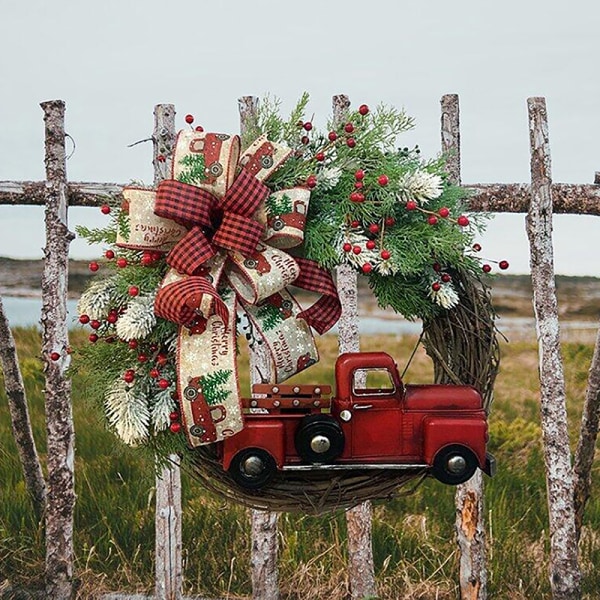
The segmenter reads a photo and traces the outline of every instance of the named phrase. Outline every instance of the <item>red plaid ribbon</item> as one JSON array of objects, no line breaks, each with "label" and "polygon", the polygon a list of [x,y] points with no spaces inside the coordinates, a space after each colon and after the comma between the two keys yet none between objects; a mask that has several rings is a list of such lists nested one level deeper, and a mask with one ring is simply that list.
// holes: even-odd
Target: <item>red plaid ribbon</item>
[{"label": "red plaid ribbon", "polygon": [[[269,190],[264,184],[242,169],[242,170],[222,199],[218,199],[206,190],[174,180],[166,180],[158,185],[154,211],[156,215],[173,220],[189,228],[188,233],[176,244],[167,257],[168,264],[180,272],[192,275],[208,260],[216,254],[215,246],[249,255],[254,251],[263,231],[263,226],[251,219],[259,204],[269,196]],[[210,232],[214,232],[210,241],[207,236]]]},{"label": "red plaid ribbon", "polygon": [[341,315],[342,309],[337,290],[330,273],[319,266],[315,261],[298,257],[293,257],[300,268],[300,273],[293,285],[309,291],[322,294],[320,298],[310,307],[298,314],[298,318],[302,318],[320,334],[325,333],[335,324]]}]

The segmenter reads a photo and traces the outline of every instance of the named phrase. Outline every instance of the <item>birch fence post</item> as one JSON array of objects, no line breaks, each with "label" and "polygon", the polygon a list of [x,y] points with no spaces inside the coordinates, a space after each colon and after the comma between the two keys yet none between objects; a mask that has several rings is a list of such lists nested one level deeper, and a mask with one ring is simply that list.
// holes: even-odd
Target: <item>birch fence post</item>
[{"label": "birch fence post", "polygon": [[573,478],[567,421],[565,384],[562,359],[560,353],[560,341],[558,311],[555,287],[552,230],[552,196],[551,166],[546,106],[544,98],[534,97],[527,100],[528,107],[531,157],[531,202],[526,219],[526,226],[530,247],[530,262],[533,292],[533,300],[539,349],[539,368],[541,399],[541,415],[549,515],[550,543],[550,581],[554,600],[579,600],[581,575],[578,563],[578,553],[574,511]]},{"label": "birch fence post", "polygon": [[[253,600],[277,600],[279,596],[278,573],[278,541],[277,537],[278,525],[278,513],[252,509],[251,514],[251,560],[252,594]],[[250,353],[250,374],[251,384],[263,382],[263,378],[268,380],[271,368],[269,359],[266,352],[260,344],[255,344]],[[240,130],[243,135],[249,127],[256,124],[259,98],[251,96],[244,96],[238,100],[240,119]]]},{"label": "birch fence post", "polygon": [[[350,585],[352,599],[360,599],[376,595],[376,590],[372,546],[372,505],[370,501],[366,501],[346,511],[348,550],[348,574]],[[337,267],[337,286],[342,308],[342,312],[338,324],[339,353],[359,351],[360,341],[358,322],[358,306],[357,273],[349,264],[343,264]],[[350,103],[349,98],[345,95],[335,95],[333,99],[333,120],[336,125],[340,124],[347,113]]]},{"label": "birch fence post", "polygon": [[[169,459],[171,464],[162,468],[156,477],[155,526],[155,596],[157,600],[180,600],[182,596],[183,573],[182,568],[182,526],[181,481],[178,455],[170,455]],[[153,153],[154,183],[156,187],[162,180],[171,177],[171,172],[175,134],[175,110],[172,104],[158,104],[154,110]]]},{"label": "birch fence post", "polygon": [[44,514],[46,499],[46,485],[40,463],[32,430],[23,378],[19,366],[15,342],[4,308],[1,296],[0,298],[0,363],[4,376],[4,381],[11,420],[13,434],[18,451],[23,471],[25,483],[32,500],[37,519],[41,520]]},{"label": "birch fence post", "polygon": [[[67,227],[67,186],[64,119],[65,103],[61,100],[42,102],[45,124],[46,207],[45,213],[46,245],[44,249],[44,269],[42,277],[42,352],[45,376],[45,401],[47,440],[47,502],[45,520],[46,550],[46,596],[55,600],[69,600],[74,596],[73,577],[74,550],[73,545],[73,522],[75,501],[74,480],[74,431],[71,400],[71,384],[65,373],[69,365],[67,315],[68,257],[69,245],[74,236]],[[52,353],[59,353],[58,361],[50,358]]]},{"label": "birch fence post", "polygon": [[[478,469],[473,477],[467,482],[458,486],[455,494],[456,516],[455,527],[460,554],[459,559],[459,580],[461,600],[485,600],[487,596],[487,574],[486,565],[483,481],[482,472]],[[454,94],[443,95],[441,102],[441,142],[442,150],[446,155],[446,165],[450,181],[457,185],[461,185],[459,96]]]}]

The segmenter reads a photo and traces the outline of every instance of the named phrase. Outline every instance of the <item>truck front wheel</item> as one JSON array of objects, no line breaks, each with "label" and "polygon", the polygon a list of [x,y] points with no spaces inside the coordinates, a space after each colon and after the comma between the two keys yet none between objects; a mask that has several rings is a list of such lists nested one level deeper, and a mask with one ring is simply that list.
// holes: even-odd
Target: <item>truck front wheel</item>
[{"label": "truck front wheel", "polygon": [[229,472],[234,481],[243,488],[250,489],[259,489],[266,485],[272,478],[277,470],[276,462],[269,452],[259,448],[247,448],[237,453],[233,458],[229,468]]},{"label": "truck front wheel", "polygon": [[332,462],[340,456],[344,449],[345,437],[340,425],[332,417],[321,415],[311,415],[303,418],[295,436],[295,444],[298,454],[305,462],[321,464]]},{"label": "truck front wheel", "polygon": [[454,444],[445,447],[439,450],[434,459],[432,469],[432,473],[436,479],[443,483],[450,485],[456,485],[461,484],[467,481],[472,477],[479,465],[477,458],[471,450],[462,445]]}]

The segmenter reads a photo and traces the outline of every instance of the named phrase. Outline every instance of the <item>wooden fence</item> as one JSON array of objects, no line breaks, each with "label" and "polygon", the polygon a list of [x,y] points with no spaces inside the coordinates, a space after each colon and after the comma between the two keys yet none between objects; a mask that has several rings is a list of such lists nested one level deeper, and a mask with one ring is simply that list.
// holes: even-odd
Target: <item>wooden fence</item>
[{"label": "wooden fence", "polygon": [[[531,156],[531,182],[504,184],[462,184],[470,190],[469,209],[476,212],[510,212],[527,214],[527,231],[530,239],[532,276],[541,360],[541,401],[550,513],[551,578],[555,598],[577,598],[572,592],[579,587],[575,530],[589,494],[589,475],[598,431],[600,375],[600,354],[597,342],[585,402],[580,441],[573,470],[570,465],[564,396],[564,380],[558,348],[558,315],[555,296],[551,224],[553,212],[600,216],[600,174],[596,172],[594,184],[554,184],[551,179],[546,107],[544,98],[530,98],[528,102]],[[46,125],[46,181],[0,181],[0,205],[46,205],[46,243],[42,284],[43,304],[42,326],[48,447],[46,532],[47,544],[48,598],[69,598],[72,591],[74,436],[71,414],[70,384],[64,373],[68,366],[66,304],[68,246],[74,235],[68,231],[67,206],[100,207],[108,196],[119,198],[124,185],[115,183],[71,182],[67,180],[65,151],[64,102],[57,100],[42,103]],[[181,552],[181,505],[178,468],[174,466],[157,479],[156,532],[156,576],[155,597],[159,600],[181,599],[182,579]],[[461,552],[461,594],[463,598],[482,600],[486,595],[483,513],[481,480],[461,486],[457,494],[457,530]],[[460,136],[458,95],[446,95],[441,100],[441,127],[442,149],[449,152],[448,167],[451,178],[460,184]],[[155,184],[170,173],[170,162],[156,159],[159,154],[170,156],[174,138],[174,108],[170,105],[157,105],[155,109],[153,140]],[[251,114],[256,101],[245,97],[240,102],[241,116]],[[61,359],[53,362],[46,357],[60,349]],[[573,488],[577,518],[564,518],[573,513]]]}]

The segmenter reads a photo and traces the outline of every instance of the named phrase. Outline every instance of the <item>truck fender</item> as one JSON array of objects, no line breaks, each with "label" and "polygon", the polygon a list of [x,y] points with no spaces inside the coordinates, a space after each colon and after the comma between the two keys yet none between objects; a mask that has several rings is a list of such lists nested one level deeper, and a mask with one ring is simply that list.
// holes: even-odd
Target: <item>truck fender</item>
[{"label": "truck fender", "polygon": [[452,444],[458,444],[469,448],[477,457],[481,469],[485,468],[486,460],[487,424],[484,418],[458,418],[432,417],[424,419],[423,428],[423,437],[424,441],[423,456],[427,465],[432,465],[436,454],[443,447]]},{"label": "truck fender", "polygon": [[223,469],[228,470],[234,456],[240,451],[248,447],[260,448],[269,453],[274,459],[278,469],[282,469],[285,461],[285,434],[283,422],[264,420],[246,421],[244,428],[239,432],[223,440]]}]

